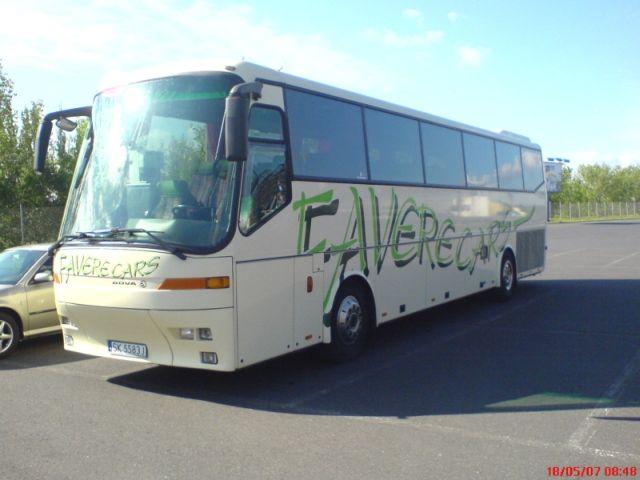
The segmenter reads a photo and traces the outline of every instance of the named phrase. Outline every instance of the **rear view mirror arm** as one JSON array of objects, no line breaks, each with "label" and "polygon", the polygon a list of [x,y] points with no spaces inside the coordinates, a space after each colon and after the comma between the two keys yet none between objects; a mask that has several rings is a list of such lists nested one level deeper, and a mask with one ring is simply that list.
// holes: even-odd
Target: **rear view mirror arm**
[{"label": "rear view mirror arm", "polygon": [[261,99],[263,84],[259,82],[252,82],[239,84],[232,88],[225,102],[224,136],[225,144],[225,158],[229,161],[242,161],[246,160],[248,149],[249,111],[251,100],[256,100]]},{"label": "rear view mirror arm", "polygon": [[58,120],[62,125],[66,125],[64,121],[69,117],[91,117],[92,106],[85,106],[76,108],[52,112],[44,116],[39,128],[36,141],[34,164],[34,170],[39,174],[43,172],[47,153],[49,145],[52,128],[52,122]]}]

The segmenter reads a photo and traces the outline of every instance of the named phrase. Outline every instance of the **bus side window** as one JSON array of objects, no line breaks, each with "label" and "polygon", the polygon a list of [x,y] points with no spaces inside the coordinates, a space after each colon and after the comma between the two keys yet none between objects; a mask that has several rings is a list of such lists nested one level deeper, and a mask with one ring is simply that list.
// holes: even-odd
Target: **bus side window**
[{"label": "bus side window", "polygon": [[524,189],[527,191],[536,191],[544,184],[544,176],[542,168],[542,159],[541,152],[523,147],[521,150],[524,181]]},{"label": "bus side window", "polygon": [[250,139],[249,154],[245,165],[240,208],[239,226],[242,233],[248,234],[287,204],[289,192],[286,170],[286,148],[281,110],[273,108],[268,108],[256,105],[252,108],[250,116]]}]

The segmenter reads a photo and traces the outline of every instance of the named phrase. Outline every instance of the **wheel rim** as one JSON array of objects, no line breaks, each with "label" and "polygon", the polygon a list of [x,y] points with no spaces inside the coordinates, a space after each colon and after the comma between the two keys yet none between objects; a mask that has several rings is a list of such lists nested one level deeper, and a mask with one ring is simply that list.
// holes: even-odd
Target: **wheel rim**
[{"label": "wheel rim", "polygon": [[342,301],[338,309],[336,326],[338,333],[344,342],[348,344],[352,344],[356,342],[363,328],[364,324],[362,309],[357,299],[353,296],[347,296]]},{"label": "wheel rim", "polygon": [[13,343],[14,336],[14,332],[12,327],[7,321],[0,320],[0,353],[3,353],[9,349]]},{"label": "wheel rim", "polygon": [[505,260],[502,270],[502,284],[504,289],[508,291],[512,290],[513,282],[513,266],[511,260]]}]

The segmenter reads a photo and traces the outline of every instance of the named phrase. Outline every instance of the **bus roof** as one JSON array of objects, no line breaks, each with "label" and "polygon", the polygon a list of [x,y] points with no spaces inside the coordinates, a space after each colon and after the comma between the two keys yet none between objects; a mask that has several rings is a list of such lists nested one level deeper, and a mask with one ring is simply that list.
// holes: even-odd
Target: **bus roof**
[{"label": "bus roof", "polygon": [[539,145],[532,142],[525,136],[505,131],[498,133],[465,124],[427,113],[346,90],[275,70],[249,62],[241,62],[225,68],[237,73],[246,80],[260,79],[284,86],[295,87],[361,104],[412,117],[438,124],[474,133],[536,149],[540,149]]},{"label": "bus roof", "polygon": [[119,78],[117,82],[111,82],[121,85],[135,81],[183,74],[225,71],[236,73],[246,81],[262,80],[269,83],[297,88],[348,101],[411,117],[504,141],[539,150],[540,146],[534,143],[526,136],[506,131],[498,133],[441,117],[389,102],[311,80],[279,71],[250,62],[243,61],[238,63],[228,62],[219,62],[188,64],[180,64],[147,70],[132,74],[128,74],[126,78]]}]

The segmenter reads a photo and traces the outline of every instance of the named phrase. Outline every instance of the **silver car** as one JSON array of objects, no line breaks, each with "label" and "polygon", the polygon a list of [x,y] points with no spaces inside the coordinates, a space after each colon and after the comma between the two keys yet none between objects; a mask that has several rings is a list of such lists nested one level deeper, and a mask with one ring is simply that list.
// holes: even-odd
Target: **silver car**
[{"label": "silver car", "polygon": [[58,332],[60,328],[54,300],[52,268],[52,258],[48,253],[49,244],[23,246],[8,249],[0,252],[0,359],[10,354],[22,339],[31,336]]}]

